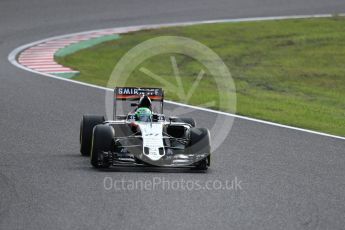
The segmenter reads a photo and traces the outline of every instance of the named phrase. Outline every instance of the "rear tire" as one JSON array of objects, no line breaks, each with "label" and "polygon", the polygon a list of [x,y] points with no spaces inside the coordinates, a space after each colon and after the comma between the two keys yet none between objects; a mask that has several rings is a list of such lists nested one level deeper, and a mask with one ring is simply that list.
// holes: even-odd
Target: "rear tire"
[{"label": "rear tire", "polygon": [[80,151],[82,156],[90,156],[91,146],[91,142],[93,129],[96,125],[101,124],[105,121],[105,117],[104,116],[90,115],[84,115],[81,121],[80,128]]},{"label": "rear tire", "polygon": [[110,165],[108,161],[109,160],[102,157],[104,157],[103,152],[108,152],[108,153],[112,152],[113,148],[113,143],[115,135],[115,132],[113,127],[106,125],[98,125],[94,127],[92,139],[91,150],[91,154],[90,161],[92,166],[96,168],[108,168]]},{"label": "rear tire", "polygon": [[207,157],[206,157],[195,163],[196,169],[201,170],[207,170],[210,165],[211,152],[210,135],[208,129],[204,128],[191,128],[190,131],[190,141],[189,152],[196,155],[201,154],[208,153]]}]

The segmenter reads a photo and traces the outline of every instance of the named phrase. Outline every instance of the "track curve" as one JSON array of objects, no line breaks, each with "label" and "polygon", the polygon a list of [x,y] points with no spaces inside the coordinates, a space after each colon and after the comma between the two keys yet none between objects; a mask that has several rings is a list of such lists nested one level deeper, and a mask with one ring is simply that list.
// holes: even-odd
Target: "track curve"
[{"label": "track curve", "polygon": [[[1,162],[0,173],[5,180],[0,180],[1,202],[5,204],[6,210],[1,209],[0,229],[160,229],[164,228],[197,229],[342,229],[345,224],[343,216],[345,209],[344,204],[345,146],[344,141],[236,119],[232,132],[215,155],[212,168],[208,174],[141,171],[98,172],[90,168],[88,160],[78,155],[78,122],[82,113],[96,113],[104,110],[104,92],[99,90],[43,77],[18,69],[7,62],[7,54],[16,47],[42,38],[80,31],[111,27],[211,19],[302,14],[341,13],[345,11],[345,1],[301,0],[222,1],[190,0],[165,2],[157,0],[149,0],[143,6],[142,1],[113,2],[109,0],[98,3],[88,0],[67,1],[39,0],[33,1],[0,1],[0,83],[0,124]],[[118,191],[105,189],[103,183],[106,176],[113,179],[140,180],[165,179],[171,181],[182,179],[203,182],[209,180],[242,180],[242,190],[232,191],[219,190],[215,191],[178,191],[158,189],[151,191]],[[198,123],[207,125],[212,118],[213,114],[199,113]]]}]

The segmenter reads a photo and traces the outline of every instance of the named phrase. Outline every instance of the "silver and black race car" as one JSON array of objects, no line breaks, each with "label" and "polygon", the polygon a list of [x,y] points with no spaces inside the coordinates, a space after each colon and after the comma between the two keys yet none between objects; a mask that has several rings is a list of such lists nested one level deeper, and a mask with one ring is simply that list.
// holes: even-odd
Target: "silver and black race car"
[{"label": "silver and black race car", "polygon": [[84,115],[81,122],[80,129],[80,151],[83,156],[90,156],[91,165],[97,168],[107,168],[111,166],[147,166],[170,167],[187,167],[205,170],[210,166],[210,134],[207,128],[195,128],[196,123],[193,118],[172,117],[166,118],[163,113],[164,97],[164,91],[160,88],[116,87],[114,91],[114,115],[113,120],[106,120],[104,116],[92,115]]}]

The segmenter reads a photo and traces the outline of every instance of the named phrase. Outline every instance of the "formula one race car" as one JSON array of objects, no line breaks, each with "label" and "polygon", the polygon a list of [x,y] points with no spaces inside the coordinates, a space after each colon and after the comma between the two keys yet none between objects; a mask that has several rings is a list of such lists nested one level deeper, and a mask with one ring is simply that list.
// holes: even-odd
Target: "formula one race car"
[{"label": "formula one race car", "polygon": [[210,132],[205,128],[196,128],[194,119],[190,118],[174,117],[166,118],[163,113],[164,93],[161,88],[146,88],[124,87],[117,87],[114,91],[114,116],[113,120],[106,120],[104,116],[90,115],[84,115],[81,122],[80,131],[80,151],[83,156],[90,156],[92,166],[96,168],[107,168],[111,166],[148,166],[171,167],[188,167],[205,170],[210,166]]}]

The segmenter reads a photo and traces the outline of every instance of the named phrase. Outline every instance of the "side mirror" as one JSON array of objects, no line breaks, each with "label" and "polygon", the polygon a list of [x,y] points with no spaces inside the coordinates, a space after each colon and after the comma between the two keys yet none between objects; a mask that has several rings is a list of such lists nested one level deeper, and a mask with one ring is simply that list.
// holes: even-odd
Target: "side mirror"
[{"label": "side mirror", "polygon": [[135,107],[138,106],[138,103],[131,103],[131,107]]}]

